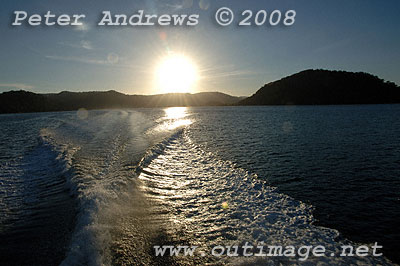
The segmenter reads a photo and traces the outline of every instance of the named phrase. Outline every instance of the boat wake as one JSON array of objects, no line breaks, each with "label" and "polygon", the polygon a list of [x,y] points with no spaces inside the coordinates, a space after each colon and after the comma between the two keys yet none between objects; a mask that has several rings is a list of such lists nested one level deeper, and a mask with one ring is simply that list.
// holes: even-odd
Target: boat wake
[{"label": "boat wake", "polygon": [[[342,239],[337,231],[313,225],[312,207],[280,193],[274,188],[269,186],[255,175],[235,166],[232,162],[221,160],[211,153],[204,151],[192,141],[183,129],[162,146],[162,153],[157,146],[156,152],[152,151],[142,161],[141,165],[142,169],[137,182],[138,190],[152,203],[148,212],[153,214],[154,219],[163,220],[163,229],[169,240],[169,244],[173,244],[198,246],[200,252],[194,258],[180,257],[175,259],[182,264],[203,263],[219,264],[235,264],[278,265],[282,263],[299,263],[298,257],[260,258],[248,258],[241,256],[234,258],[226,256],[216,258],[210,255],[212,248],[219,245],[224,246],[241,246],[248,242],[255,246],[261,242],[269,245],[290,246],[298,247],[307,245],[311,246],[323,245],[328,255],[332,253],[338,254],[341,245],[351,244],[348,240]],[[366,264],[379,262],[385,264],[385,260],[368,257],[309,257],[306,263],[347,264]],[[165,245],[162,243],[152,243],[156,245]]]},{"label": "boat wake", "polygon": [[[45,186],[35,194],[44,195],[54,186],[59,204],[52,209],[62,209],[72,205],[74,209],[67,212],[72,220],[73,228],[62,233],[68,241],[65,255],[60,265],[219,265],[223,264],[240,265],[263,265],[302,264],[298,257],[273,257],[263,258],[242,256],[243,252],[237,257],[221,256],[211,256],[211,249],[216,246],[241,246],[246,242],[256,245],[261,242],[270,245],[290,246],[323,245],[328,253],[338,253],[342,244],[353,244],[341,237],[338,231],[313,225],[312,207],[281,193],[253,174],[203,149],[189,136],[187,129],[191,122],[185,115],[176,115],[176,111],[164,118],[150,119],[141,112],[125,111],[91,113],[91,118],[83,121],[66,119],[57,127],[42,129],[40,133],[40,149],[31,156],[45,156],[40,161],[50,163],[36,167],[53,169],[51,177],[33,179],[29,182]],[[303,263],[320,265],[343,264],[392,264],[384,258],[362,257],[311,257]],[[156,256],[154,246],[176,245],[198,246],[195,256]],[[52,223],[61,228],[60,219],[51,219],[47,222]],[[45,225],[46,216],[40,216],[39,224]],[[40,196],[41,201],[50,202],[45,196]],[[24,158],[32,163],[36,161],[32,159]],[[65,215],[57,218],[67,219]],[[49,214],[48,209],[41,209]],[[66,190],[69,194],[66,200]]]}]

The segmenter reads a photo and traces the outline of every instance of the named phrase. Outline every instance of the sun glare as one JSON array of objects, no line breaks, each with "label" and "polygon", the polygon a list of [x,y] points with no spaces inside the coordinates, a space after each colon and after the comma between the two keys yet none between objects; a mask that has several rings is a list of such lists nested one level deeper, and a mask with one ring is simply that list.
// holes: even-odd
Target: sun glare
[{"label": "sun glare", "polygon": [[198,78],[197,70],[195,64],[188,58],[182,55],[178,55],[174,54],[164,58],[158,66],[156,70],[156,82],[157,90],[162,93],[182,93],[191,92]]}]

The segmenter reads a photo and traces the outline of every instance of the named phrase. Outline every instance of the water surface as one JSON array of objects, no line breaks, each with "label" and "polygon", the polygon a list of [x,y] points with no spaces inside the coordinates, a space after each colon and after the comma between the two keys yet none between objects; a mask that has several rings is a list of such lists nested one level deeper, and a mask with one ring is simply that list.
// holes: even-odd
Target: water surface
[{"label": "water surface", "polygon": [[[0,242],[0,262],[17,265],[69,265],[130,264],[145,265],[182,264],[261,263],[254,258],[223,258],[219,260],[210,256],[167,258],[154,257],[152,245],[173,244],[199,245],[204,252],[216,245],[263,241],[269,244],[294,245],[321,244],[334,253],[343,242],[373,243],[377,241],[385,247],[384,254],[397,261],[396,250],[400,240],[396,217],[400,216],[399,204],[400,134],[400,105],[373,105],[369,106],[225,107],[113,110],[9,115],[0,115]],[[310,258],[311,263],[343,264],[356,263],[366,264],[391,263],[381,258],[325,258]],[[298,262],[294,257],[260,262],[272,264]]]}]

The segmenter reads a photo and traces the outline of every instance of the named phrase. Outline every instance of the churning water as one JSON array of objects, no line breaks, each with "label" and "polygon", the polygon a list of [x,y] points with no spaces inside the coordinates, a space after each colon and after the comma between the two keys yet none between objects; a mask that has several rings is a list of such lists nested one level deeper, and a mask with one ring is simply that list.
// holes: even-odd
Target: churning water
[{"label": "churning water", "polygon": [[[395,247],[399,246],[398,219],[400,215],[399,205],[400,133],[400,105],[376,106],[299,107],[241,107],[138,109],[7,115],[0,115],[0,263],[20,265],[180,265],[263,264],[274,265],[294,263],[317,264],[392,264],[387,259],[368,257],[313,257],[302,263],[295,258],[213,257],[208,252],[214,246],[264,242],[273,245],[324,245],[329,252],[336,252],[342,243],[379,243],[385,247],[384,253],[396,261]],[[190,257],[155,257],[153,245],[195,245],[207,255]]]}]

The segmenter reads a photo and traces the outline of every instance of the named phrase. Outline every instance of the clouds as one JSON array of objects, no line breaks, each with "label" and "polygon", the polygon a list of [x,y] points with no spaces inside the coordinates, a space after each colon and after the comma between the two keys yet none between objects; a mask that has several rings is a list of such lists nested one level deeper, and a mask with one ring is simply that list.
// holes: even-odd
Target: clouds
[{"label": "clouds", "polygon": [[82,40],[78,43],[74,43],[62,42],[57,43],[63,46],[65,46],[75,48],[89,50],[93,50],[94,48],[91,42],[86,40]]},{"label": "clouds", "polygon": [[90,28],[88,24],[83,22],[79,25],[74,26],[74,30],[78,31],[85,32],[89,31]]},{"label": "clouds", "polygon": [[32,89],[35,87],[33,86],[28,84],[20,83],[0,83],[0,88],[6,88],[11,89],[9,88],[18,89],[24,89],[24,90],[28,89]]},{"label": "clouds", "polygon": [[82,48],[84,49],[91,50],[93,49],[93,47],[91,43],[92,42],[86,41],[81,41],[81,43],[80,43]]},{"label": "clouds", "polygon": [[90,58],[87,58],[75,56],[64,56],[50,55],[46,55],[45,58],[54,60],[69,61],[83,63],[91,64],[104,65],[108,64],[110,63],[106,60]]},{"label": "clouds", "polygon": [[[74,62],[90,64],[103,65],[115,65],[119,63],[120,59],[119,55],[115,53],[112,52],[107,55],[104,59],[94,58],[85,57],[71,56],[48,55],[45,55],[45,58],[53,60],[67,61]],[[125,68],[126,67],[130,67],[129,65],[127,66],[125,64]],[[120,65],[120,66],[124,66],[124,65]]]},{"label": "clouds", "polygon": [[202,79],[207,80],[224,80],[227,78],[234,79],[232,78],[239,79],[247,79],[252,78],[256,75],[263,73],[258,71],[242,68],[238,69],[233,65],[222,65],[218,67],[214,67],[204,68],[200,70],[202,78]]}]

